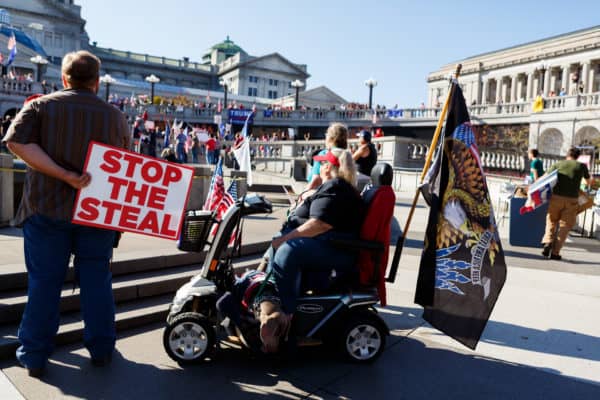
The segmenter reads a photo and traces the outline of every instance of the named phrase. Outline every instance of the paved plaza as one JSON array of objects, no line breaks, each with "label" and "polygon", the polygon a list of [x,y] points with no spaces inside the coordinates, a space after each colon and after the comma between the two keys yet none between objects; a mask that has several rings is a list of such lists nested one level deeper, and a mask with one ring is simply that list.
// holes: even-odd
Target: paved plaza
[{"label": "paved plaza", "polygon": [[[121,333],[117,342],[117,353],[111,365],[105,368],[93,368],[81,343],[58,347],[42,380],[31,379],[13,359],[1,362],[0,399],[153,399],[190,398],[224,399],[299,398],[322,399],[436,399],[440,398],[493,399],[600,399],[600,325],[596,322],[600,309],[600,274],[599,241],[573,236],[568,239],[562,261],[542,261],[538,248],[514,247],[508,244],[508,223],[502,223],[501,228],[508,268],[507,281],[476,351],[471,351],[429,326],[421,317],[422,309],[413,303],[414,292],[428,209],[420,201],[408,236],[396,282],[388,287],[389,306],[379,311],[393,331],[381,358],[370,366],[358,366],[341,362],[333,353],[319,348],[304,350],[293,359],[258,358],[238,349],[226,348],[205,364],[183,369],[166,356],[162,343],[162,324],[156,323]],[[178,253],[173,242],[127,234],[116,254],[118,260]],[[278,208],[271,216],[248,220],[244,234],[246,242],[267,240],[280,225],[285,209]],[[0,230],[2,246],[2,268],[23,269],[19,230]],[[413,193],[408,187],[397,193],[396,218],[403,227]]]}]

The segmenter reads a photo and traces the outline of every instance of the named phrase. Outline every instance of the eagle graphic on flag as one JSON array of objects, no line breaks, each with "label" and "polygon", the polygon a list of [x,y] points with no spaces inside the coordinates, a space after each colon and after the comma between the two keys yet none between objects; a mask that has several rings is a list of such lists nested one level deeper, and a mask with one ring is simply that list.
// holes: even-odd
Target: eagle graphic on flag
[{"label": "eagle graphic on flag", "polygon": [[423,317],[435,327],[474,350],[506,279],[506,265],[486,180],[481,164],[474,133],[461,89],[455,79],[452,85],[450,104],[443,140],[440,140],[435,159],[428,171],[421,189],[430,206],[429,216],[414,301],[424,307]]}]

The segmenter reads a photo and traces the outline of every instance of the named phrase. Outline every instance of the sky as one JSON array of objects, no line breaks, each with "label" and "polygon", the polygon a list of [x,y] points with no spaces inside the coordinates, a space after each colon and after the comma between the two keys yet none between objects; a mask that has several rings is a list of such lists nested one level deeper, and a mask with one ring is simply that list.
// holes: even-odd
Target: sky
[{"label": "sky", "polygon": [[368,102],[368,89],[363,82],[373,77],[378,83],[373,92],[373,103],[390,106],[415,107],[427,100],[427,75],[446,64],[475,55],[561,34],[600,25],[600,0],[557,1],[553,0],[537,1],[509,0],[498,1],[432,0],[411,1],[401,0],[306,0],[302,1],[276,0],[238,0],[216,1],[192,0],[75,0],[81,6],[90,40],[97,42],[99,46],[179,59],[187,55],[192,61],[201,61],[201,57],[211,46],[224,40],[227,35],[250,55],[257,56],[277,52],[294,63],[307,64],[310,77],[307,82],[307,89],[325,85],[348,101]]}]

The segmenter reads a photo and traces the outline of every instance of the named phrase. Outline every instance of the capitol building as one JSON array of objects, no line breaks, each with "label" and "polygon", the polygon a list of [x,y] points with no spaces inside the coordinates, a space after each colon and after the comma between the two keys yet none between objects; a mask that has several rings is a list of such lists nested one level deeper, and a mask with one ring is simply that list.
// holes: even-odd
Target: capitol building
[{"label": "capitol building", "polygon": [[[459,81],[472,114],[478,116],[488,115],[488,122],[517,124],[522,123],[529,127],[529,144],[546,154],[564,154],[571,145],[600,144],[599,92],[600,88],[600,26],[589,28],[478,55],[446,65],[428,75],[428,103],[430,107],[438,107],[445,97],[448,89],[448,76],[453,73],[459,63],[463,66]],[[535,114],[530,105],[539,94],[545,99],[544,111]],[[508,122],[503,116],[513,115]]]}]

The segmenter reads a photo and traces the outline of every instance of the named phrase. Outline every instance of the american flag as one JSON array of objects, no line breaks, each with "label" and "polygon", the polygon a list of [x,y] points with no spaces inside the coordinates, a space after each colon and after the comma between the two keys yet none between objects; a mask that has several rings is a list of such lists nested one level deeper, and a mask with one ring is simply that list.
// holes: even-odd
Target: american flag
[{"label": "american flag", "polygon": [[[230,206],[234,204],[237,198],[237,182],[234,180],[227,191],[225,191],[223,175],[223,159],[220,157],[211,181],[210,190],[204,205],[204,210],[216,211],[216,220],[222,220],[223,216]],[[230,238],[230,244],[235,240],[235,231]],[[212,235],[216,234],[216,225],[212,229]]]}]

